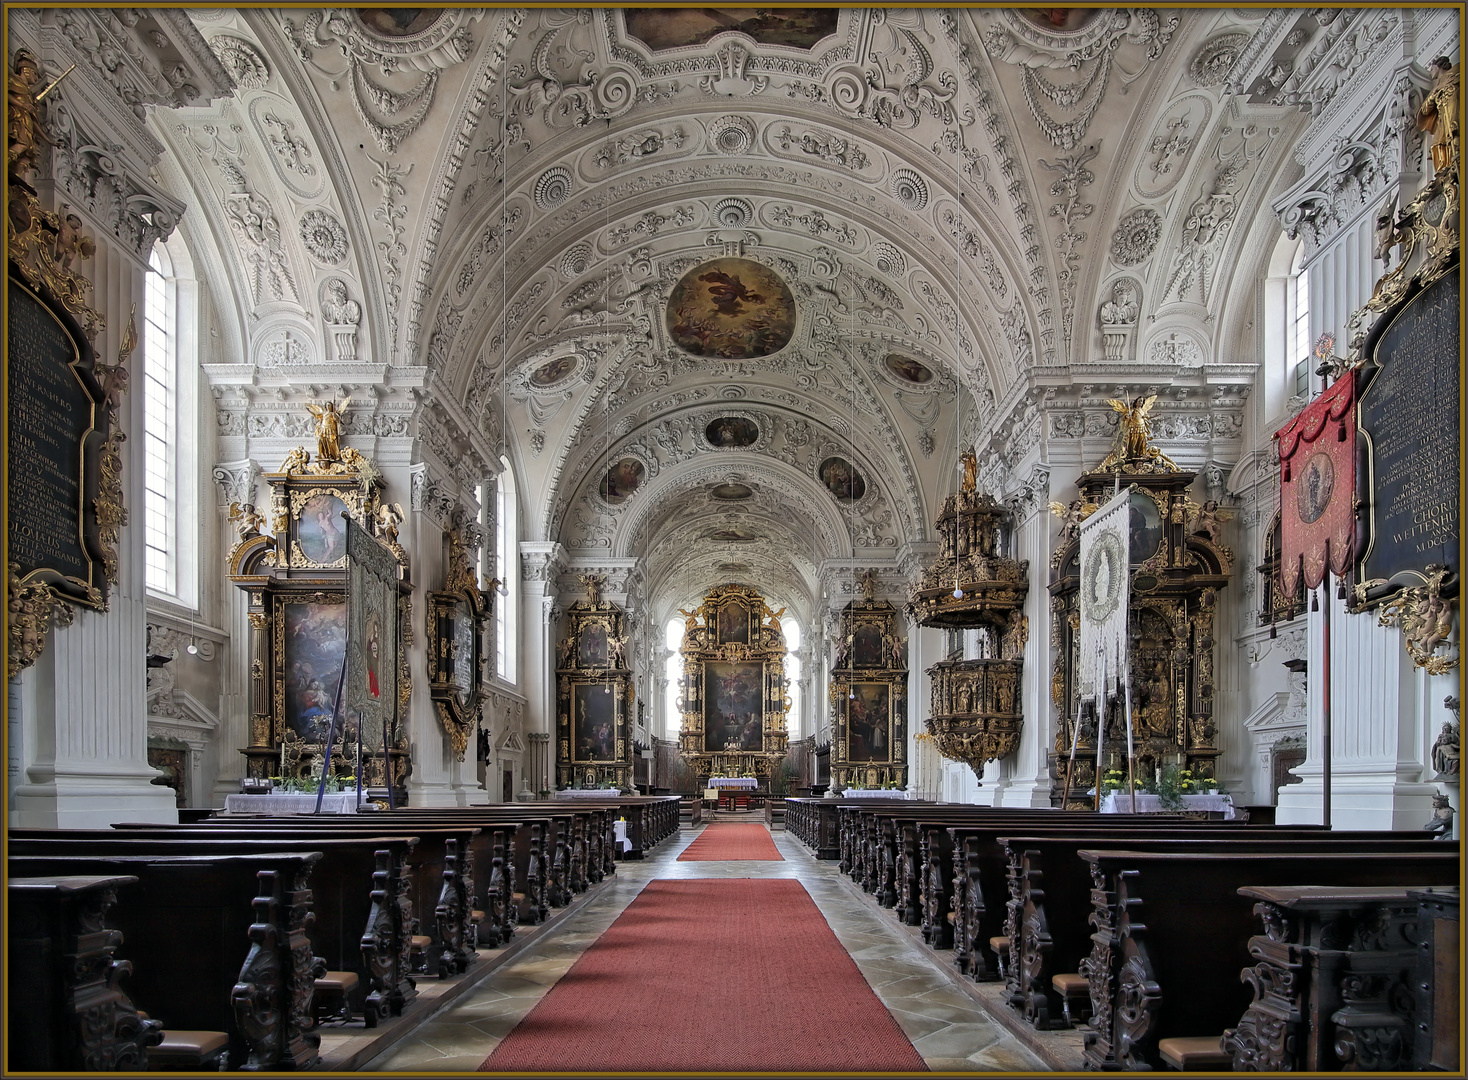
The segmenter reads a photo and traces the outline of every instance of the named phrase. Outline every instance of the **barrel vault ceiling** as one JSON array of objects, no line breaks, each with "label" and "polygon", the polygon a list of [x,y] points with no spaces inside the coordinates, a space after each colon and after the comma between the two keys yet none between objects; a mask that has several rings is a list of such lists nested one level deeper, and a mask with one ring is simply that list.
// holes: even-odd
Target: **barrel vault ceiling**
[{"label": "barrel vault ceiling", "polygon": [[[411,435],[415,457],[465,484],[515,463],[528,539],[559,542],[574,565],[642,559],[642,588],[660,618],[720,581],[747,581],[806,618],[819,603],[822,565],[915,566],[938,502],[956,481],[956,445],[992,428],[1046,369],[1080,378],[1103,359],[1098,309],[1128,287],[1142,312],[1129,362],[1199,367],[1219,361],[1214,324],[1264,189],[1286,163],[1280,129],[1295,118],[1226,94],[1228,71],[1259,29],[1265,10],[815,10],[757,15],[753,10],[294,9],[190,9],[190,18],[236,83],[236,92],[202,107],[154,113],[151,126],[167,148],[159,181],[188,205],[183,228],[220,328],[205,357],[220,407],[262,416],[292,392],[351,394],[360,435]],[[750,346],[688,348],[690,328],[668,314],[689,271],[715,260],[745,260],[775,283],[761,293],[721,262],[709,290],[724,316],[759,304],[790,324]],[[220,419],[224,440],[299,434],[288,426],[232,428]]]}]

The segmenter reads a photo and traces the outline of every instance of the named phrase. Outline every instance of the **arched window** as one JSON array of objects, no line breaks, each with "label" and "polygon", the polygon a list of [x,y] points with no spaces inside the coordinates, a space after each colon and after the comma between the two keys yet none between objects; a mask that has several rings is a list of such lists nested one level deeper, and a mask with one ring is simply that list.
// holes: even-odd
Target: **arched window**
[{"label": "arched window", "polygon": [[512,466],[507,458],[501,457],[502,470],[497,481],[497,532],[495,575],[501,583],[495,606],[496,673],[505,681],[512,684],[516,682],[519,589],[518,530],[518,501]]},{"label": "arched window", "polygon": [[787,717],[787,730],[792,739],[801,738],[803,731],[800,690],[801,661],[797,653],[801,643],[801,627],[795,619],[787,617],[781,620],[781,627],[787,649],[787,654],[784,659],[784,673],[789,685],[788,694],[790,701],[790,708]]},{"label": "arched window", "polygon": [[1282,420],[1292,412],[1291,400],[1310,392],[1311,344],[1309,328],[1309,275],[1304,266],[1304,242],[1281,235],[1271,256],[1265,282],[1261,377],[1266,423]]},{"label": "arched window", "polygon": [[196,404],[197,382],[197,293],[186,249],[176,236],[171,242],[155,244],[145,281],[143,310],[141,384],[144,410],[142,447],[143,501],[146,583],[149,592],[191,608],[197,606],[197,476],[187,465],[197,460]]}]

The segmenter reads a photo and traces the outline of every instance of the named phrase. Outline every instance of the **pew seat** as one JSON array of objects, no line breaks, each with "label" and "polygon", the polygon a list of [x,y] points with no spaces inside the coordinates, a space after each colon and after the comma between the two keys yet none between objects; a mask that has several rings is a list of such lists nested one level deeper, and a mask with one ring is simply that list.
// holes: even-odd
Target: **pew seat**
[{"label": "pew seat", "polygon": [[[998,958],[999,974],[1001,978],[1006,978],[1006,962],[1009,955],[1010,939],[1006,936],[994,936],[989,939],[989,945]],[[955,913],[949,912],[950,922],[954,917]]]},{"label": "pew seat", "polygon": [[425,935],[413,933],[410,937],[410,966],[413,973],[418,974],[425,973],[428,951],[432,944],[432,937]]},{"label": "pew seat", "polygon": [[1056,993],[1061,996],[1063,1015],[1067,1024],[1073,1027],[1089,1019],[1091,1009],[1089,980],[1078,973],[1057,973],[1052,976],[1051,984]]},{"label": "pew seat", "polygon": [[151,1048],[148,1055],[148,1071],[178,1071],[185,1072],[210,1071],[223,1071],[226,1063],[225,1056],[229,1040],[224,1032],[200,1030],[164,1030],[163,1042]]},{"label": "pew seat", "polygon": [[1171,1068],[1184,1072],[1203,1071],[1232,1071],[1232,1057],[1220,1048],[1220,1038],[1205,1036],[1201,1037],[1175,1037],[1161,1039],[1158,1044],[1159,1057]]},{"label": "pew seat", "polygon": [[356,972],[342,971],[326,971],[317,975],[314,982],[313,1010],[317,1020],[350,1022],[352,1018],[350,995],[359,987],[360,979]]}]

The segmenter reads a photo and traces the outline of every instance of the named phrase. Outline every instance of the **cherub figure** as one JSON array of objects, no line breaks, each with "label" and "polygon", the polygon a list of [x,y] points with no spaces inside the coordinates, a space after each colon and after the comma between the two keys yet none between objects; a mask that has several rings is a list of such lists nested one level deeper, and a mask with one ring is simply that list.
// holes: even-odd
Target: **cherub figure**
[{"label": "cherub figure", "polygon": [[230,504],[229,513],[229,519],[234,522],[238,536],[241,541],[258,535],[265,525],[265,518],[257,512],[253,504],[235,502]]},{"label": "cherub figure", "polygon": [[398,525],[406,518],[400,503],[379,503],[374,513],[374,532],[377,537],[390,545],[396,541],[398,536]]},{"label": "cherub figure", "polygon": [[1051,500],[1049,507],[1053,515],[1063,520],[1061,539],[1067,542],[1078,538],[1081,524],[1099,508],[1097,504],[1079,499],[1074,499],[1068,505]]},{"label": "cherub figure", "polygon": [[1221,542],[1220,536],[1222,525],[1233,518],[1234,514],[1221,508],[1217,500],[1206,500],[1201,506],[1193,506],[1189,527],[1190,534],[1196,535],[1206,533],[1211,541],[1218,546]]},{"label": "cherub figure", "polygon": [[350,399],[345,397],[340,403],[329,401],[319,406],[313,403],[307,403],[306,408],[316,420],[317,454],[318,462],[339,462],[342,458],[340,442],[341,424]]}]

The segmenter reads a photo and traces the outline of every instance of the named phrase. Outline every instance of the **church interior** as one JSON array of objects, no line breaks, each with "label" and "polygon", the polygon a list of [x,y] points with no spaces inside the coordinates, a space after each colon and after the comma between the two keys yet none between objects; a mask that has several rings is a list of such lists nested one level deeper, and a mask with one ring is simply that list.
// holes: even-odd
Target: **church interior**
[{"label": "church interior", "polygon": [[1460,1071],[1459,580],[1462,539],[1461,4],[1413,7],[949,8],[7,8],[6,858],[7,1071],[676,1072]]}]

